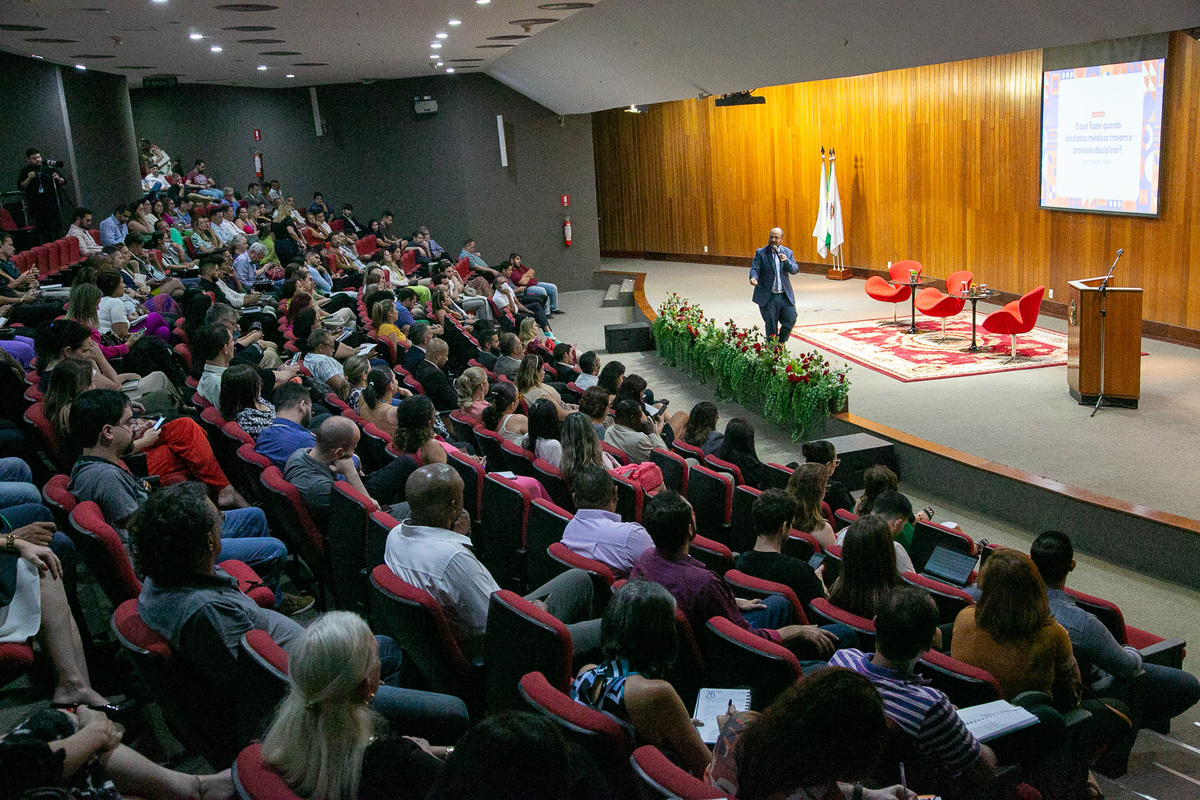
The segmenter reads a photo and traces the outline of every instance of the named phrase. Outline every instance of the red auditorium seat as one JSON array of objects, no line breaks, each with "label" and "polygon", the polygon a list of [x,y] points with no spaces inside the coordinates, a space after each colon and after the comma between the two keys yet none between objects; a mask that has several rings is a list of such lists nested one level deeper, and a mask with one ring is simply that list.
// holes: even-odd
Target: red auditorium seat
[{"label": "red auditorium seat", "polygon": [[1038,286],[1018,299],[1007,304],[999,310],[988,315],[979,325],[988,332],[1010,336],[1011,344],[1010,357],[1003,363],[1009,363],[1018,359],[1016,348],[1016,335],[1030,332],[1036,324],[1045,290],[1045,286]]},{"label": "red auditorium seat", "polygon": [[[878,276],[870,276],[865,283],[864,289],[868,296],[879,301],[893,304],[893,323],[897,323],[896,309],[897,305],[909,300],[913,291],[908,285],[896,285]],[[896,261],[889,268],[890,281],[907,283],[910,278],[910,272],[915,269],[919,276],[924,268],[920,263],[912,260]]]},{"label": "red auditorium seat", "polygon": [[956,271],[946,278],[947,293],[943,294],[935,287],[927,287],[919,292],[915,301],[916,310],[925,315],[941,319],[941,336],[939,341],[945,341],[946,320],[962,312],[966,300],[958,296],[969,286],[974,274],[969,271]]}]

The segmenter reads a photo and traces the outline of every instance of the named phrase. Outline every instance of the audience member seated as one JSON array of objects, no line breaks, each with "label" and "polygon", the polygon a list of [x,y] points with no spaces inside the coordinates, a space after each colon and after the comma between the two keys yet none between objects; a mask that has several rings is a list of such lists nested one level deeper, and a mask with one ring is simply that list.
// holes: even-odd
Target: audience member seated
[{"label": "audience member seated", "polygon": [[827,478],[825,500],[830,506],[832,511],[843,510],[850,511],[854,506],[854,498],[841,482],[833,479],[834,473],[840,463],[834,445],[825,440],[816,440],[802,444],[801,452],[807,463],[815,463],[825,466],[827,473]]},{"label": "audience member seated", "polygon": [[560,466],[562,459],[562,449],[561,438],[562,424],[560,420],[558,407],[549,398],[542,398],[530,404],[528,419],[528,431],[523,447],[556,468]]},{"label": "audience member seated", "polygon": [[[366,383],[360,395],[356,411],[365,420],[373,424],[394,439],[397,434],[397,406],[392,403],[393,398],[397,397],[400,390],[395,373],[385,367],[374,367],[367,374]],[[411,392],[404,390],[406,394],[411,396]]]},{"label": "audience member seated", "polygon": [[[148,420],[135,420],[127,398],[111,390],[91,390],[80,394],[72,404],[69,415],[71,436],[83,454],[72,468],[68,490],[81,501],[95,501],[109,524],[127,541],[130,521],[153,493],[118,462],[121,455],[144,439],[143,448],[152,446],[169,425],[182,425],[179,443],[152,449],[147,455],[147,466],[157,474],[184,473],[225,504],[241,506],[224,512],[218,535],[221,560],[240,560],[251,566],[276,593],[276,607],[294,614],[312,605],[312,597],[285,596],[277,586],[288,554],[283,542],[270,536],[265,515],[260,508],[249,507],[221,472],[200,426],[189,418],[180,418],[154,432]],[[159,466],[152,455],[164,460]]]},{"label": "audience member seated", "polygon": [[[52,699],[56,706],[73,709],[77,706],[92,706],[100,710],[113,710],[107,699],[92,688],[79,629],[69,607],[66,584],[68,577],[59,558],[50,547],[55,531],[48,509],[34,502],[7,505],[0,516],[0,621],[0,643],[23,644],[33,636],[54,667],[55,677]],[[0,764],[7,765],[3,752],[4,740],[0,740]]]},{"label": "audience member seated", "polygon": [[[224,303],[215,303],[205,313],[205,324],[224,325],[235,339],[235,353],[232,363],[248,363],[263,368],[262,374],[265,385],[266,381],[265,370],[273,370],[280,374],[278,382],[283,382],[296,374],[296,367],[282,367],[277,344],[266,339],[261,329],[252,329],[242,337],[239,325],[239,314],[234,308]],[[268,388],[273,389],[274,381]]]},{"label": "audience member seated", "polygon": [[716,455],[722,444],[724,434],[716,430],[718,419],[718,410],[715,404],[707,401],[701,401],[694,406],[689,415],[688,422],[679,438],[688,445],[700,448],[707,455]]},{"label": "audience member seated", "polygon": [[332,333],[323,329],[315,329],[308,336],[301,363],[312,374],[313,378],[326,384],[333,390],[348,394],[349,390],[342,364],[334,358],[338,343]]},{"label": "audience member seated", "polygon": [[664,426],[663,414],[656,415],[652,420],[647,420],[641,402],[627,399],[615,404],[615,424],[606,429],[604,441],[622,451],[635,463],[650,461],[652,449],[668,447],[661,436]]},{"label": "audience member seated", "polygon": [[1141,698],[1146,725],[1164,731],[1170,720],[1191,708],[1200,698],[1200,681],[1187,671],[1145,662],[1136,648],[1119,644],[1105,625],[1095,616],[1077,606],[1073,597],[1065,591],[1066,578],[1075,568],[1072,543],[1066,534],[1056,531],[1046,531],[1034,540],[1029,554],[1045,586],[1051,616],[1068,632],[1073,652],[1079,664],[1084,685],[1107,696],[1128,697],[1136,678],[1142,675]]},{"label": "audience member seated", "polygon": [[597,381],[597,386],[603,388],[609,396],[610,402],[615,396],[621,384],[624,380],[625,372],[625,367],[620,361],[611,361],[603,366],[599,374]]},{"label": "audience member seated", "polygon": [[544,298],[547,304],[547,311],[552,314],[563,314],[558,305],[558,289],[556,285],[534,278],[535,270],[523,263],[520,253],[511,253],[509,259],[509,263],[512,269],[510,280],[518,293],[525,299],[533,299]]},{"label": "audience member seated", "polygon": [[862,784],[887,740],[888,729],[880,696],[868,679],[847,669],[824,669],[806,676],[784,691],[762,715],[732,714],[725,722],[710,771],[710,782],[742,800],[775,800],[779,798],[818,798],[829,800],[917,800],[917,795],[898,785],[876,790],[863,788]]},{"label": "audience member seated", "polygon": [[578,367],[581,374],[574,382],[581,389],[585,390],[597,385],[600,368],[600,359],[594,351],[588,350],[578,357]]},{"label": "audience member seated", "polygon": [[425,394],[439,412],[449,412],[458,407],[457,395],[451,384],[449,376],[445,373],[445,366],[449,358],[449,348],[446,342],[438,337],[428,340],[424,359],[418,366],[414,376],[423,389]]},{"label": "audience member seated", "polygon": [[898,491],[898,477],[891,469],[883,465],[874,465],[864,470],[863,475],[863,492],[856,504],[853,513],[859,516],[864,516],[873,513],[873,507],[876,499],[885,491]]},{"label": "audience member seated", "polygon": [[345,360],[343,367],[349,392],[345,397],[339,396],[355,413],[359,413],[359,406],[362,394],[366,387],[369,374],[373,367],[367,357],[356,354]]},{"label": "audience member seated", "polygon": [[926,519],[924,512],[918,517],[914,517],[911,502],[904,494],[894,491],[884,491],[879,494],[872,507],[872,514],[881,519],[888,525],[897,546],[897,564],[901,572],[912,571],[912,563],[908,555],[915,529],[913,523],[915,519]]},{"label": "audience member seated", "polygon": [[[133,335],[135,342],[137,335],[148,333],[166,341],[170,338],[170,330],[160,314],[146,311],[144,306],[138,306],[138,310],[143,318],[136,323],[132,322],[122,298],[126,296],[126,286],[122,283],[120,274],[114,271],[103,271],[96,275],[96,286],[102,296],[95,309],[96,325],[101,336],[107,334],[123,343],[127,343]],[[133,319],[140,315],[135,313]]]},{"label": "audience member seated", "polygon": [[552,353],[553,359],[551,366],[563,384],[569,381],[568,375],[572,375],[578,367],[574,355],[574,349],[572,345],[565,342],[558,342],[553,345]]},{"label": "audience member seated", "polygon": [[[380,643],[362,619],[351,612],[333,611],[316,619],[293,644],[289,656],[289,690],[262,742],[263,761],[283,778],[298,796],[315,800],[423,800],[438,776],[444,759],[452,748],[432,746],[422,740],[388,733],[381,717],[371,706],[378,693],[392,689],[381,685]],[[442,695],[408,691],[409,699],[420,699],[425,713],[456,712],[461,701]]]},{"label": "audience member seated", "polygon": [[685,429],[689,418],[688,411],[679,411],[672,414],[667,413],[668,400],[655,401],[653,392],[649,391],[645,379],[639,375],[633,374],[625,377],[621,382],[612,401],[614,406],[623,400],[634,400],[644,404],[647,415],[661,418],[665,420],[662,431],[662,437],[669,444],[677,434]]},{"label": "audience member seated", "polygon": [[807,463],[796,467],[789,478],[786,491],[796,503],[796,515],[791,527],[814,536],[823,549],[836,543],[837,539],[832,527],[822,513],[821,504],[826,491],[827,471],[822,465]]},{"label": "audience member seated", "polygon": [[571,697],[582,704],[612,716],[632,734],[635,744],[650,744],[665,752],[684,769],[698,777],[703,774],[711,759],[711,753],[701,738],[686,706],[670,683],[663,679],[676,657],[679,643],[674,613],[677,602],[662,585],[641,580],[631,580],[615,593],[602,617],[601,640],[604,663],[584,665],[571,688]]},{"label": "audience member seated", "polygon": [[495,366],[500,354],[499,345],[499,333],[494,326],[480,324],[476,326],[474,334],[481,350],[476,359],[485,369],[496,373]]},{"label": "audience member seated", "polygon": [[406,342],[407,338],[397,325],[398,315],[394,303],[387,300],[380,300],[374,304],[371,310],[372,323],[375,329],[375,335],[380,339],[386,339],[398,348],[401,342]]},{"label": "audience member seated", "polygon": [[512,266],[502,263],[499,267],[500,276],[494,279],[492,301],[502,314],[507,307],[518,320],[532,316],[541,330],[547,334],[551,333],[548,319],[549,314],[544,297],[529,296],[519,299],[514,290],[511,280]]},{"label": "audience member seated", "polygon": [[502,375],[515,382],[516,376],[524,357],[524,347],[516,334],[506,332],[499,335],[499,347],[500,353],[490,370],[498,375]]},{"label": "audience member seated", "polygon": [[618,796],[612,792],[605,777],[581,748],[568,742],[557,725],[545,716],[527,712],[507,711],[488,717],[476,725],[461,738],[448,758],[428,800],[614,800]]},{"label": "audience member seated", "polygon": [[558,415],[559,420],[565,419],[568,414],[578,409],[576,405],[564,403],[557,390],[542,381],[542,368],[540,358],[535,355],[526,355],[522,360],[515,381],[518,391],[530,406],[541,400],[546,400],[550,402]]},{"label": "audience member seated", "polygon": [[[874,618],[876,606],[896,588],[902,585],[897,560],[902,550],[892,539],[887,523],[875,516],[860,517],[841,534],[842,561],[840,574],[830,589],[829,598],[834,605],[853,614],[869,619]],[[904,571],[912,571],[910,562]]]},{"label": "audience member seated", "polygon": [[[403,496],[403,483],[411,472],[411,465],[406,465],[404,459],[395,459],[364,481],[353,456],[361,434],[357,425],[347,417],[331,416],[324,420],[316,434],[316,442],[313,447],[296,451],[289,459],[283,471],[283,477],[297,488],[314,521],[322,531],[331,532],[329,512],[334,482],[340,478],[359,493],[371,498],[377,510],[383,509],[377,497],[390,500]],[[403,518],[408,514],[407,504],[393,501],[388,510],[394,517]]]},{"label": "audience member seated", "polygon": [[42,325],[35,336],[35,346],[39,378],[38,387],[43,393],[47,391],[54,369],[62,359],[75,357],[92,362],[95,368],[93,382],[95,387],[122,391],[130,400],[138,401],[149,411],[173,411],[177,404],[178,392],[163,372],[153,372],[143,378],[134,373],[117,373],[103,355],[88,328],[72,320],[58,320]]},{"label": "audience member seated", "polygon": [[486,399],[490,387],[486,371],[479,367],[468,367],[455,381],[458,408],[461,412],[477,422],[482,422],[482,413],[490,405]]},{"label": "audience member seated", "polygon": [[72,710],[51,708],[37,711],[0,739],[0,761],[5,777],[5,797],[142,797],[151,800],[178,800],[197,797],[212,800],[228,800],[236,795],[230,769],[215,774],[195,775],[174,771],[157,764],[121,742],[124,730],[100,711],[82,705]]},{"label": "audience member seated", "polygon": [[500,382],[490,387],[489,406],[481,412],[481,420],[485,428],[498,433],[512,443],[523,447],[528,430],[528,420],[525,415],[516,413],[519,406],[516,387],[511,383]]},{"label": "audience member seated", "polygon": [[978,742],[958,716],[950,700],[943,692],[930,686],[914,672],[915,665],[933,645],[938,633],[939,614],[936,604],[926,591],[903,585],[880,601],[875,617],[876,649],[874,655],[853,649],[838,650],[830,661],[831,666],[846,667],[863,675],[874,684],[882,699],[885,713],[912,742],[924,769],[935,771],[939,786],[954,786],[956,796],[970,797],[985,793],[985,787],[994,777],[997,759],[991,748]]},{"label": "audience member seated", "polygon": [[777,595],[760,600],[735,599],[730,589],[721,578],[688,554],[689,545],[696,535],[694,513],[689,503],[678,493],[667,490],[656,495],[645,505],[642,522],[656,546],[647,550],[635,561],[630,573],[630,579],[642,579],[661,584],[673,595],[694,631],[703,631],[710,617],[721,616],[765,639],[801,652],[808,658],[828,658],[838,646],[853,646],[858,639],[846,626],[837,625],[824,629],[811,625],[786,624],[791,614],[788,600]]},{"label": "audience member seated", "polygon": [[[881,523],[887,528],[889,537],[892,541],[895,567],[899,573],[914,572],[914,566],[904,546],[893,538],[903,527],[905,516],[903,503],[888,495],[904,498],[897,493],[885,493],[881,497],[876,503],[884,513],[874,514],[869,517],[860,517],[858,521],[869,518]],[[851,525],[838,533],[835,543],[843,549],[843,557],[845,557],[845,551]],[[874,567],[883,568],[882,562]],[[860,615],[870,617],[871,613]],[[910,504],[907,509],[911,510]]]},{"label": "audience member seated", "polygon": [[260,432],[255,442],[255,451],[265,457],[282,470],[293,453],[315,445],[315,437],[309,429],[312,419],[312,402],[308,391],[303,385],[296,383],[286,383],[276,389],[274,394],[275,420]]},{"label": "audience member seated", "polygon": [[760,461],[756,453],[754,428],[747,420],[740,418],[733,418],[727,424],[721,444],[716,453],[717,457],[730,463],[737,467],[741,473],[743,483],[757,489],[762,489],[764,481],[770,468]]},{"label": "audience member seated", "polygon": [[573,495],[577,510],[573,518],[565,527],[561,543],[574,552],[605,564],[619,577],[626,577],[637,558],[654,544],[646,530],[637,522],[623,522],[617,512],[617,494],[616,483],[605,468],[594,465],[588,465],[573,473]]},{"label": "audience member seated", "polygon": [[403,366],[409,373],[415,375],[426,358],[427,349],[435,333],[432,327],[428,322],[422,320],[414,323],[410,328],[408,334],[410,346],[404,355]]},{"label": "audience member seated", "polygon": [[762,493],[754,502],[751,509],[754,527],[757,537],[753,549],[741,553],[736,560],[737,569],[751,576],[785,585],[790,587],[804,607],[807,616],[811,617],[810,604],[813,599],[826,596],[823,584],[808,562],[784,555],[783,548],[788,539],[791,522],[796,513],[796,505],[791,496],[781,490],[771,489]]},{"label": "audience member seated", "polygon": [[604,389],[598,386],[592,386],[584,391],[579,403],[580,412],[584,413],[591,421],[597,437],[603,439],[607,430],[606,421],[608,417],[610,397]]},{"label": "audience member seated", "polygon": [[573,486],[574,476],[584,469],[591,466],[599,467],[609,471],[615,470],[620,466],[616,460],[602,449],[591,419],[581,412],[577,412],[568,416],[562,425],[560,461],[556,464],[568,486]]},{"label": "audience member seated", "polygon": [[[406,494],[412,515],[389,533],[385,554],[385,562],[398,577],[430,593],[445,610],[452,631],[465,652],[475,658],[482,650],[490,596],[501,587],[470,550],[470,517],[463,509],[463,481],[455,470],[444,464],[430,464],[417,469],[407,481]],[[576,653],[587,653],[599,644],[599,620],[589,619],[594,585],[587,573],[581,570],[570,570],[559,575],[525,597],[568,625]]]},{"label": "audience member seated", "polygon": [[274,406],[262,397],[262,381],[257,371],[249,364],[235,364],[227,369],[221,376],[219,409],[223,419],[236,422],[246,433],[255,438],[274,422],[276,414]]}]

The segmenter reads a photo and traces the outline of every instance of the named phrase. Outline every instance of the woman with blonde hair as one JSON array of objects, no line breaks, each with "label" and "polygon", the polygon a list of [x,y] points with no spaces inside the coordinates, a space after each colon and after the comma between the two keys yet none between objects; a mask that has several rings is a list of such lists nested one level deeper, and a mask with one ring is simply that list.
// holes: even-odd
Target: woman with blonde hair
[{"label": "woman with blonde hair", "polygon": [[807,463],[797,467],[793,472],[787,484],[786,491],[797,503],[797,513],[791,526],[805,533],[812,534],[824,548],[835,543],[836,538],[832,527],[822,513],[821,504],[824,497],[828,473],[823,464]]},{"label": "woman with blonde hair", "polygon": [[458,400],[459,409],[465,414],[478,421],[482,421],[482,412],[490,405],[485,398],[490,388],[486,371],[480,367],[469,367],[456,379],[455,384]]},{"label": "woman with blonde hair", "polygon": [[389,735],[381,717],[370,707],[381,685],[380,644],[361,617],[349,612],[334,610],[315,620],[291,647],[288,667],[290,688],[261,744],[263,759],[299,796],[316,800],[366,800],[373,797],[424,798],[438,776],[447,748],[431,746],[423,740]]},{"label": "woman with blonde hair", "polygon": [[544,336],[539,336],[540,331],[533,317],[527,317],[522,319],[518,329],[518,335],[523,346],[527,348],[531,342],[544,340]]},{"label": "woman with blonde hair", "polygon": [[537,355],[526,355],[517,370],[515,383],[518,391],[525,400],[528,406],[543,398],[550,400],[556,408],[560,422],[565,419],[568,414],[578,410],[578,406],[564,404],[558,392],[552,387],[542,382],[542,368],[540,360]]},{"label": "woman with blonde hair", "polygon": [[341,399],[349,405],[352,410],[358,413],[360,400],[367,383],[368,375],[372,368],[368,357],[355,354],[347,359],[342,366],[346,378],[347,396]]}]

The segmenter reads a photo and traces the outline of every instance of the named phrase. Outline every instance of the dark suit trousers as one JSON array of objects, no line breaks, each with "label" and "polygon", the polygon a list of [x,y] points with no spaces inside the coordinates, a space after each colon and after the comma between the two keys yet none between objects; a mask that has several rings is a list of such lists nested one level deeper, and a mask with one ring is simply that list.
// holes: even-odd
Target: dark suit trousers
[{"label": "dark suit trousers", "polygon": [[777,338],[784,342],[788,341],[797,318],[795,307],[785,294],[776,294],[772,293],[767,303],[759,306],[765,328],[765,334],[768,339]]}]

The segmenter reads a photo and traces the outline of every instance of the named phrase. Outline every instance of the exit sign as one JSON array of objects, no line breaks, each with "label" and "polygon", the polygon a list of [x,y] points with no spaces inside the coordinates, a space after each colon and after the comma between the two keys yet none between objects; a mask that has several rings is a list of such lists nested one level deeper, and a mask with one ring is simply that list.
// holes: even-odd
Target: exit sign
[{"label": "exit sign", "polygon": [[143,88],[169,88],[177,86],[177,78],[173,75],[161,76],[147,77],[143,78]]}]

